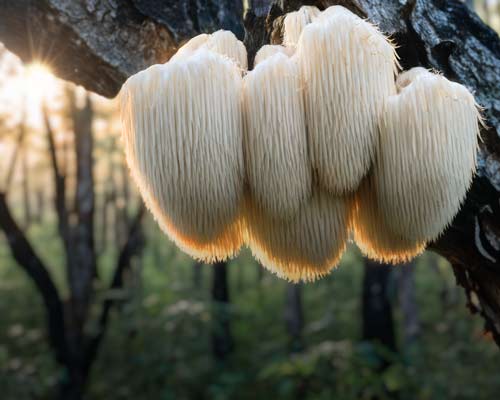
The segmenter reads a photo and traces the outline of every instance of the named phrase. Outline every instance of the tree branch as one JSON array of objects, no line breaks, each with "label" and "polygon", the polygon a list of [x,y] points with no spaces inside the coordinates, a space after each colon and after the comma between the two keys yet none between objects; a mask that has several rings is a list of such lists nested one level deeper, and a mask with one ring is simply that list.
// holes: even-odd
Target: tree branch
[{"label": "tree branch", "polygon": [[3,187],[5,192],[7,193],[11,185],[13,178],[19,154],[21,152],[25,135],[26,128],[25,125],[25,109],[23,104],[22,116],[21,114],[21,120],[19,124],[19,128],[16,145],[8,166],[7,169],[7,173]]},{"label": "tree branch", "polygon": [[13,256],[16,261],[25,271],[35,284],[43,299],[47,313],[48,333],[51,346],[54,350],[57,361],[66,366],[70,355],[69,354],[65,334],[66,330],[65,325],[63,305],[60,298],[58,291],[49,273],[47,268],[31,246],[31,245],[13,218],[7,203],[5,193],[0,193],[0,228],[4,233],[6,237]]},{"label": "tree branch", "polygon": [[242,33],[241,21],[242,9],[242,0],[223,0],[214,3],[210,0],[138,0],[116,1],[18,0],[0,0],[0,37],[6,47],[20,56],[24,61],[41,60],[50,65],[56,75],[107,97],[114,97],[128,76],[155,63],[166,62],[175,51],[178,44],[201,32],[225,28]]},{"label": "tree branch", "polygon": [[[144,242],[142,227],[142,220],[145,210],[144,205],[141,203],[138,210],[131,223],[127,239],[120,252],[111,283],[109,287],[110,291],[122,288],[124,275],[125,271],[129,269],[134,256],[138,255],[143,248]],[[100,316],[98,323],[98,333],[89,341],[86,354],[86,359],[85,364],[87,369],[90,367],[97,354],[101,342],[105,334],[111,310],[117,300],[108,297],[103,303]]]}]

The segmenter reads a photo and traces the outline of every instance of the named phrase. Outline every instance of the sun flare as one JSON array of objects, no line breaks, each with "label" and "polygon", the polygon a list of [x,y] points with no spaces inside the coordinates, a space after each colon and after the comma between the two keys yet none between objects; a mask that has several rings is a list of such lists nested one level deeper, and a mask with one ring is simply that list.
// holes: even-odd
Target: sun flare
[{"label": "sun flare", "polygon": [[29,123],[36,125],[40,124],[42,104],[53,104],[57,97],[59,85],[56,77],[51,72],[49,67],[39,62],[35,62],[22,66],[20,65],[10,77],[10,79],[5,79],[0,98],[0,103],[4,105],[4,110],[12,115],[18,114],[20,110],[24,110]]},{"label": "sun flare", "polygon": [[23,94],[30,98],[34,103],[40,103],[54,92],[56,81],[49,68],[43,64],[35,62],[26,66],[23,74],[19,78],[19,88]]}]

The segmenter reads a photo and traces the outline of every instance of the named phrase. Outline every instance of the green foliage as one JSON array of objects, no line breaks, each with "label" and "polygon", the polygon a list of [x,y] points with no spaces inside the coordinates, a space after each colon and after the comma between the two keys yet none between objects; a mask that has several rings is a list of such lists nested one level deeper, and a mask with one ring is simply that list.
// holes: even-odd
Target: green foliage
[{"label": "green foliage", "polygon": [[[396,393],[403,399],[492,399],[500,390],[500,378],[497,371],[500,360],[500,353],[490,338],[482,334],[482,321],[467,312],[461,290],[455,287],[453,275],[445,261],[439,261],[436,269],[429,266],[437,261],[434,255],[424,255],[416,265],[417,297],[422,328],[421,336],[414,345],[406,348],[400,340],[398,354],[388,354],[386,350],[360,340],[361,324],[361,286],[363,274],[362,260],[356,249],[350,249],[339,268],[324,280],[303,286],[303,302],[305,319],[303,351],[291,353],[283,316],[286,283],[266,272],[259,283],[259,270],[247,250],[229,266],[232,304],[229,309],[235,345],[234,353],[222,365],[212,358],[210,337],[213,326],[210,300],[211,266],[202,266],[200,287],[195,287],[193,261],[176,250],[154,226],[148,223],[148,243],[142,259],[127,276],[125,289],[111,293],[104,291],[105,283],[111,277],[113,254],[104,253],[100,260],[106,266],[100,278],[105,282],[97,286],[96,303],[92,311],[98,313],[100,300],[114,295],[122,301],[112,314],[111,322],[92,373],[88,389],[88,398],[113,400],[136,399],[286,399],[386,399]],[[10,258],[7,247],[0,241],[0,390],[4,399],[52,399],[62,372],[54,361],[45,337],[44,308],[32,284]],[[50,257],[59,286],[64,287],[63,260],[53,227],[31,228],[29,234],[39,246],[42,256]],[[401,317],[394,292],[397,336],[401,337]],[[391,366],[380,371],[380,353],[391,358]],[[59,264],[54,262],[56,256],[61,258]]]}]

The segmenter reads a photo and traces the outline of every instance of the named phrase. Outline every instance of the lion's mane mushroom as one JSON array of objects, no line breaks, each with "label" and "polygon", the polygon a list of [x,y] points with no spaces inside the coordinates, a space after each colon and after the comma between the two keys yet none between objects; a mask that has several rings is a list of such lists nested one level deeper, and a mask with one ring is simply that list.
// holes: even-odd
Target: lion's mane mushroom
[{"label": "lion's mane mushroom", "polygon": [[283,35],[283,43],[286,47],[295,48],[299,40],[299,38],[305,26],[312,22],[314,20],[320,15],[320,11],[317,7],[313,6],[302,6],[299,10],[292,12],[286,14],[283,23],[284,28]]},{"label": "lion's mane mushroom", "polygon": [[377,200],[376,190],[377,188],[374,184],[373,174],[369,174],[363,181],[360,186],[355,195],[355,201],[353,221],[353,228],[354,240],[363,254],[372,259],[382,262],[395,264],[405,262],[410,260],[424,251],[426,243],[421,241],[408,240],[393,232],[392,233],[385,220],[380,214],[379,206]]},{"label": "lion's mane mushroom", "polygon": [[247,198],[246,215],[247,220],[252,222],[247,224],[246,241],[251,249],[254,256],[268,269],[279,276],[295,282],[300,281],[312,281],[330,272],[338,263],[345,249],[351,224],[352,208],[349,201],[341,197],[335,197],[316,188],[309,201],[303,205],[299,211],[293,218],[281,219],[271,219],[254,205],[251,199]]},{"label": "lion's mane mushroom", "polygon": [[210,34],[201,34],[192,38],[184,44],[170,60],[172,61],[176,61],[190,57],[193,53],[199,49],[204,48],[229,58],[235,62],[241,70],[247,70],[247,53],[244,45],[232,32],[224,30],[220,30]]},{"label": "lion's mane mushroom", "polygon": [[199,48],[191,56],[151,67],[129,78],[122,88],[121,99],[124,144],[129,166],[147,205],[163,229],[181,248],[196,258],[211,261],[234,255],[242,245],[242,231],[240,215],[243,193],[244,169],[242,143],[241,72],[234,62],[227,58],[204,48]]},{"label": "lion's mane mushroom", "polygon": [[170,61],[177,61],[181,59],[185,59],[192,55],[192,54],[206,43],[210,35],[205,33],[196,36],[190,39],[181,46],[177,51],[170,59]]},{"label": "lion's mane mushroom", "polygon": [[256,205],[265,213],[274,218],[292,218],[311,194],[312,180],[312,173],[308,154],[304,108],[297,65],[287,56],[275,48],[276,53],[258,64],[245,76],[243,86],[243,107],[245,119],[244,141],[246,170],[250,194]]},{"label": "lion's mane mushroom", "polygon": [[257,65],[266,59],[278,53],[281,53],[290,56],[293,54],[293,49],[288,48],[280,45],[264,45],[257,51],[254,62],[254,65]]},{"label": "lion's mane mushroom", "polygon": [[338,195],[355,191],[370,168],[377,141],[377,122],[385,100],[389,96],[396,93],[394,78],[397,70],[396,54],[393,45],[375,27],[341,6],[333,6],[326,10],[311,23],[304,27],[299,39],[295,56],[299,64],[304,85],[305,103],[312,165],[317,174],[319,184],[329,192]]},{"label": "lion's mane mushroom", "polygon": [[476,164],[480,116],[473,96],[464,86],[450,81],[442,76],[420,69],[402,74],[398,79],[399,94],[389,97],[380,124],[380,146],[374,171],[377,199],[381,216],[391,231],[407,240],[418,242],[435,240],[452,221],[459,209],[473,178]]},{"label": "lion's mane mushroom", "polygon": [[226,56],[235,61],[239,68],[243,70],[247,70],[247,52],[243,43],[239,40],[236,37],[231,31],[224,30],[220,30],[211,34],[204,45],[206,48],[213,51]]}]

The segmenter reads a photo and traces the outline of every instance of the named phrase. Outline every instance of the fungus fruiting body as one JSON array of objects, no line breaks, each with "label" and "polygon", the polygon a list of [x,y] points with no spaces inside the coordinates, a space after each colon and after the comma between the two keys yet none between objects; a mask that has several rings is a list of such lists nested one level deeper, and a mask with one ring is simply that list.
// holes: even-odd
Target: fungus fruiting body
[{"label": "fungus fruiting body", "polygon": [[297,45],[300,36],[305,26],[315,20],[320,14],[320,12],[318,8],[314,6],[303,6],[298,10],[293,12],[287,13],[284,19],[283,24],[284,28],[283,37],[283,42],[285,46],[293,48]]},{"label": "fungus fruiting body", "polygon": [[232,60],[243,70],[247,70],[247,53],[244,44],[239,40],[236,37],[232,32],[225,30],[220,30],[210,34],[203,46],[212,51],[226,56]]},{"label": "fungus fruiting body", "polygon": [[188,58],[190,56],[197,50],[206,43],[210,35],[203,33],[192,38],[179,48],[175,54],[170,58],[170,61],[177,61]]},{"label": "fungus fruiting body", "polygon": [[400,94],[389,97],[380,123],[380,146],[374,171],[377,199],[382,217],[393,232],[409,240],[420,241],[430,241],[436,239],[451,222],[458,211],[471,182],[475,170],[478,135],[478,125],[479,113],[473,96],[464,86],[450,81],[442,76],[419,70],[403,74],[399,80]]},{"label": "fungus fruiting body", "polygon": [[270,216],[276,218],[287,218],[293,216],[311,193],[312,176],[308,153],[304,110],[297,65],[282,53],[278,53],[261,62],[244,77],[243,106],[245,118],[244,146],[245,150],[245,163],[250,193],[258,207]]},{"label": "fungus fruiting body", "polygon": [[304,94],[312,165],[317,174],[319,184],[329,192],[338,195],[355,191],[371,165],[377,141],[377,124],[385,99],[396,92],[394,79],[397,66],[394,47],[375,27],[342,7],[334,6],[324,11],[316,20],[304,27],[299,39],[295,56],[299,64],[304,86]]},{"label": "fungus fruiting body", "polygon": [[224,56],[232,60],[240,69],[245,70],[247,69],[247,54],[245,46],[232,32],[224,30],[220,30],[210,34],[201,34],[192,38],[182,46],[170,60],[173,61],[185,60],[195,53],[199,49],[204,48]]},{"label": "fungus fruiting body", "polygon": [[354,240],[364,255],[372,259],[382,262],[395,264],[405,262],[410,260],[424,251],[426,243],[422,241],[416,241],[404,238],[391,230],[380,211],[380,206],[377,200],[377,188],[374,183],[373,174],[371,174],[364,179],[356,193],[355,198],[353,222],[353,232]]},{"label": "fungus fruiting body", "polygon": [[329,272],[339,261],[351,232],[365,256],[385,262],[398,263],[415,257],[450,224],[464,199],[475,170],[479,114],[473,96],[465,87],[418,67],[397,76],[397,61],[393,45],[372,25],[340,6],[333,6],[320,13],[317,8],[306,6],[284,18],[284,46],[266,45],[257,52],[254,69],[248,73],[246,48],[231,32],[220,31],[191,38],[167,64],[153,66],[129,78],[121,91],[121,110],[124,144],[129,166],[146,204],[164,231],[185,251],[194,257],[209,262],[225,259],[236,254],[244,241],[248,244],[256,258],[271,271],[292,281],[313,280]]},{"label": "fungus fruiting body", "polygon": [[242,82],[240,71],[232,61],[206,49],[200,48],[187,58],[161,65],[156,65],[129,78],[122,90],[121,105],[124,130],[123,135],[128,163],[146,203],[164,230],[180,247],[195,257],[209,261],[228,257],[236,253],[241,245],[242,239],[240,219],[240,207],[242,202],[244,173],[242,143],[242,116],[240,99]]},{"label": "fungus fruiting body", "polygon": [[246,240],[256,258],[268,269],[279,276],[292,281],[312,281],[328,273],[338,264],[346,246],[352,215],[350,202],[342,197],[336,197],[317,189],[307,203],[303,204],[301,208],[294,217],[285,219],[271,219],[252,203],[251,199],[247,198],[246,217],[250,222],[247,226]]},{"label": "fungus fruiting body", "polygon": [[281,53],[290,56],[293,54],[293,50],[289,48],[279,45],[265,45],[260,48],[256,54],[254,61],[255,66],[259,64],[266,59],[278,53]]}]

